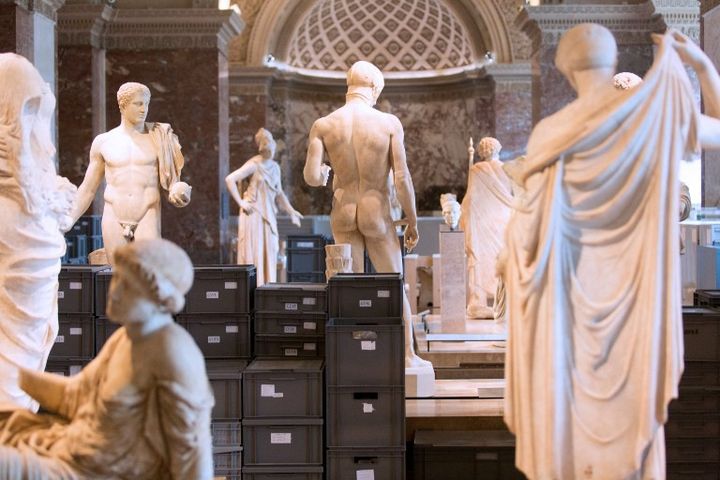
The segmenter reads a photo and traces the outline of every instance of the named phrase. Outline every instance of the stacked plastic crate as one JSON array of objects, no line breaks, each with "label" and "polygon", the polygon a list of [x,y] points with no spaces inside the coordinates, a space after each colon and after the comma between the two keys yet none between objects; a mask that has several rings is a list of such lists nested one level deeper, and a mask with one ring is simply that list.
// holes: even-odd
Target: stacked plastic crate
[{"label": "stacked plastic crate", "polygon": [[241,479],[242,455],[242,444],[241,425],[242,374],[251,356],[251,319],[256,281],[255,267],[250,265],[195,266],[193,286],[186,296],[186,303],[182,313],[176,316],[176,321],[188,330],[205,357],[206,367],[215,398],[215,404],[212,414],[212,427],[215,474],[230,480]]},{"label": "stacked plastic crate", "polygon": [[289,235],[287,238],[287,278],[288,282],[313,282],[320,283],[325,282],[325,246],[328,242],[327,238],[321,235]]},{"label": "stacked plastic crate", "polygon": [[328,283],[329,321],[326,329],[327,435],[327,451],[326,470],[330,479],[375,479],[397,480],[404,479],[405,461],[404,339],[402,321],[402,278],[400,274],[340,274],[331,278]]},{"label": "stacked plastic crate", "polygon": [[322,480],[323,476],[323,372],[324,328],[327,317],[327,297],[325,284],[267,284],[256,289],[255,336],[255,359],[244,373],[243,406],[243,435],[245,442],[243,476],[244,480],[284,479]]},{"label": "stacked plastic crate", "polygon": [[67,250],[62,262],[65,264],[86,264],[88,255],[92,251],[102,248],[103,244],[101,228],[101,215],[87,215],[80,218],[72,228],[65,236]]}]

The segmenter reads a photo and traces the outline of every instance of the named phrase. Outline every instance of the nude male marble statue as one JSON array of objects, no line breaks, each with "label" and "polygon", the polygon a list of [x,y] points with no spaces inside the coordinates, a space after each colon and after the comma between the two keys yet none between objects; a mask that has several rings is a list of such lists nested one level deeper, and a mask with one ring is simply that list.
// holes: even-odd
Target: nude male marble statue
[{"label": "nude male marble statue", "polygon": [[[511,173],[525,191],[507,226],[507,247],[502,259],[508,306],[508,349],[506,357],[505,421],[516,436],[516,464],[530,479],[596,479],[665,478],[664,431],[669,401],[677,396],[683,361],[678,212],[679,193],[678,162],[700,148],[720,148],[720,77],[708,57],[689,39],[676,31],[653,37],[658,46],[654,63],[641,84],[627,91],[613,89],[617,50],[612,33],[597,24],[580,24],[564,34],[557,48],[556,65],[579,95],[575,101],[536,125],[529,140],[526,159]],[[683,62],[697,72],[705,100],[706,116],[698,113]]]},{"label": "nude male marble statue", "polygon": [[62,234],[72,226],[70,215],[76,189],[66,178],[57,176],[54,160],[55,150],[51,138],[51,120],[55,105],[55,97],[34,66],[26,59],[13,53],[0,54],[0,405],[37,409],[37,403],[17,386],[17,369],[19,365],[39,371],[44,370],[48,356],[58,332],[58,278],[61,258],[67,248]]},{"label": "nude male marble statue", "polygon": [[[256,268],[258,286],[276,281],[279,244],[276,215],[278,206],[290,216],[292,223],[299,227],[303,216],[293,208],[282,189],[280,165],[274,160],[276,144],[272,135],[267,129],[260,128],[254,137],[258,148],[258,153],[239,168],[228,175],[225,180],[229,192],[240,207],[238,229],[237,264],[254,264]],[[239,186],[246,177],[250,179],[247,189],[241,194]]]},{"label": "nude male marble statue", "polygon": [[41,403],[44,413],[36,414],[24,409],[0,412],[0,477],[5,480],[106,479],[128,478],[185,480],[189,479],[208,480],[213,478],[212,445],[210,430],[211,411],[214,402],[202,354],[188,332],[172,320],[172,315],[182,309],[185,295],[193,282],[193,267],[187,254],[175,244],[163,239],[147,239],[116,248],[114,269],[110,287],[107,312],[111,320],[121,325],[94,359],[79,373],[71,377],[20,369],[19,385]]},{"label": "nude male marble statue", "polygon": [[[347,72],[348,89],[344,106],[315,122],[311,129],[304,173],[305,181],[312,186],[326,186],[331,168],[334,172],[333,187],[333,203],[330,218],[335,243],[346,243],[352,246],[352,267],[355,272],[362,272],[364,252],[366,248],[376,272],[402,272],[401,251],[391,214],[390,195],[388,189],[388,174],[393,171],[397,198],[406,217],[401,221],[407,224],[404,235],[406,248],[409,252],[417,245],[418,237],[414,190],[406,161],[403,127],[397,117],[373,108],[384,86],[383,74],[370,62],[358,61]],[[405,328],[405,366],[431,369],[431,364],[414,354],[410,305],[404,294],[403,313]],[[330,166],[323,164],[323,152],[328,154]]]},{"label": "nude male marble statue", "polygon": [[107,182],[104,197],[105,203],[102,220],[102,231],[104,246],[108,260],[112,263],[114,249],[135,239],[161,238],[160,187],[168,192],[169,202],[180,209],[190,203],[191,187],[186,183],[179,180],[184,161],[178,140],[169,124],[145,122],[150,100],[150,91],[144,84],[129,82],[122,85],[116,93],[122,121],[119,126],[94,138],[90,152],[90,162],[83,181],[78,190],[78,198],[73,211],[73,217],[75,221],[88,209],[104,177]]}]

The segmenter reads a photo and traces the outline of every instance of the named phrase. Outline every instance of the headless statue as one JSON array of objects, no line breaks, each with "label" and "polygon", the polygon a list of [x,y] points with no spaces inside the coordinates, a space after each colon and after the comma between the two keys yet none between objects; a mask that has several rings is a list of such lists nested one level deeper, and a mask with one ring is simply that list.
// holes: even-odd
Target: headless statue
[{"label": "headless statue", "polygon": [[102,220],[102,231],[104,246],[108,261],[112,264],[113,253],[116,248],[136,239],[161,238],[160,188],[167,190],[170,203],[177,207],[186,207],[190,201],[191,187],[186,183],[179,180],[184,161],[179,143],[169,124],[145,122],[150,100],[150,90],[144,85],[130,81],[122,85],[116,93],[122,119],[119,126],[95,138],[90,149],[90,163],[84,179],[78,190],[78,199],[73,211],[73,217],[75,221],[88,209],[104,177],[107,182],[104,194],[105,203]]},{"label": "headless statue", "polygon": [[108,317],[122,326],[108,340],[96,357],[79,373],[71,377],[20,369],[19,385],[39,402],[45,413],[35,414],[27,410],[0,412],[0,478],[7,480],[65,480],[126,478],[182,480],[188,479],[209,480],[213,478],[212,443],[210,431],[210,417],[214,401],[202,354],[188,332],[172,320],[172,315],[182,310],[185,294],[192,285],[193,269],[187,254],[175,244],[162,239],[138,240],[115,250],[115,264],[108,297]]},{"label": "headless statue", "polygon": [[[597,24],[581,24],[567,31],[558,45],[555,64],[578,94],[578,99],[536,125],[529,140],[526,159],[511,174],[524,191],[507,227],[507,247],[501,261],[508,295],[508,349],[506,357],[505,421],[516,436],[516,465],[531,479],[658,479],[665,477],[664,430],[669,401],[678,396],[678,384],[683,367],[683,341],[679,253],[679,199],[678,162],[702,148],[720,148],[720,77],[708,57],[687,37],[674,31],[653,38],[658,45],[655,62],[641,84],[626,92],[612,88],[618,51],[611,32]],[[696,70],[704,96],[707,116],[698,113],[683,62]]]},{"label": "headless statue", "polygon": [[[335,242],[351,244],[353,272],[363,272],[363,256],[366,248],[374,267],[378,273],[402,272],[402,255],[391,213],[390,194],[388,187],[388,174],[393,171],[397,198],[406,217],[401,221],[407,225],[404,236],[408,252],[416,246],[418,238],[414,191],[406,160],[404,145],[404,133],[401,123],[394,115],[381,112],[373,108],[384,86],[384,80],[380,71],[370,63],[359,60],[349,69],[347,76],[348,91],[345,105],[329,115],[318,120],[312,125],[304,173],[305,181],[312,186],[326,185],[331,167],[322,163],[323,152],[327,152],[334,173],[333,188],[333,204],[330,217],[331,227]],[[417,356],[414,351],[410,307],[407,296],[403,293],[403,315],[405,326],[405,366],[431,368],[431,364]]]}]

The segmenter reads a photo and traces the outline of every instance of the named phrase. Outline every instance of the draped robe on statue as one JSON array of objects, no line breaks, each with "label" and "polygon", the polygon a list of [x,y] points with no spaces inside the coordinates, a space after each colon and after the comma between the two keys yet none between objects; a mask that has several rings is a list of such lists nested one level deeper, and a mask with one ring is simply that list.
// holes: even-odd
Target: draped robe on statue
[{"label": "draped robe on statue", "polygon": [[584,104],[579,100],[538,124],[532,133],[522,175],[517,179],[526,189],[508,226],[504,276],[508,292],[509,324],[506,376],[505,421],[517,436],[516,465],[532,479],[595,479],[664,478],[664,425],[669,401],[676,396],[683,365],[678,209],[678,161],[696,149],[698,113],[684,66],[672,48],[661,44],[653,65],[642,84],[627,92],[611,92],[602,100]]}]

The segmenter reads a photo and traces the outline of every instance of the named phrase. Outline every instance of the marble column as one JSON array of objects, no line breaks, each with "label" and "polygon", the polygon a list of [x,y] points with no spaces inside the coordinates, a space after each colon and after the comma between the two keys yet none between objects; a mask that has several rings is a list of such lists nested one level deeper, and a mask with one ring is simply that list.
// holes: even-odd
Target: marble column
[{"label": "marble column", "polygon": [[519,63],[515,64],[494,64],[486,67],[486,71],[492,78],[494,82],[494,105],[495,115],[494,136],[502,143],[501,160],[510,160],[522,155],[525,151],[529,135],[533,126],[532,117],[532,78],[531,65],[527,63]]},{"label": "marble column", "polygon": [[[709,151],[704,153],[703,162],[703,195],[702,204],[707,207],[720,206],[720,152],[714,151]],[[702,16],[702,26],[703,33],[702,44],[705,51],[713,61],[716,68],[720,69],[720,2],[715,1],[713,7],[704,12]]]},{"label": "marble column", "polygon": [[112,128],[120,123],[120,117],[115,94],[120,85],[128,81],[145,83],[153,93],[147,121],[170,122],[182,145],[185,161],[183,179],[193,186],[192,201],[188,207],[179,210],[163,200],[162,213],[162,236],[177,243],[187,251],[195,263],[215,264],[229,261],[229,196],[223,183],[229,169],[229,70],[227,56],[228,41],[241,32],[244,24],[236,12],[209,7],[212,2],[192,2],[200,8],[157,8],[133,9],[119,8],[115,19],[107,25],[105,36],[107,71],[107,127]]}]

